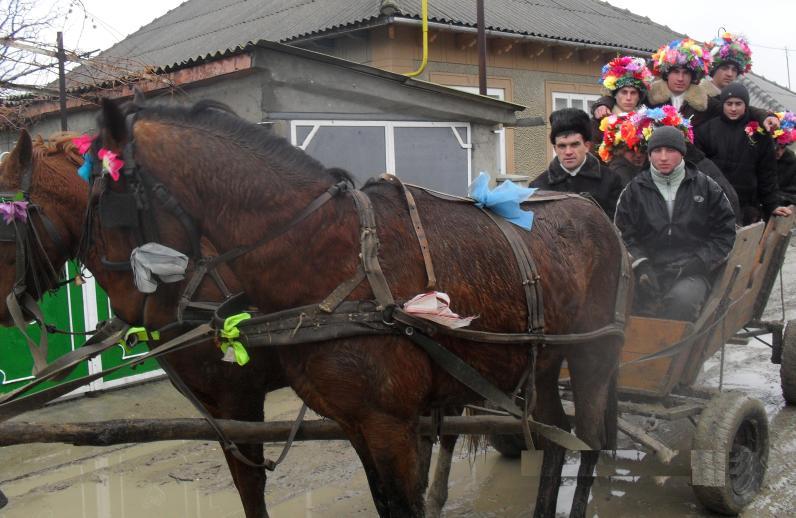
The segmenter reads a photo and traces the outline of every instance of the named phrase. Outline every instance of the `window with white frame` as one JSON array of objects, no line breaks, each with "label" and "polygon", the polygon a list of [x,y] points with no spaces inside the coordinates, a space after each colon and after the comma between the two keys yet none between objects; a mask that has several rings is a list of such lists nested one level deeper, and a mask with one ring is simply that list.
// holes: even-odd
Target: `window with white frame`
[{"label": "window with white frame", "polygon": [[[494,131],[498,136],[498,156],[499,158],[497,174],[505,175],[507,171],[506,166],[506,150],[505,129],[503,128]],[[486,96],[501,100],[505,100],[505,90],[502,88],[487,88]],[[480,92],[479,87],[463,86],[457,86],[445,85],[450,88],[461,91],[476,94]]]},{"label": "window with white frame", "polygon": [[471,181],[471,129],[469,123],[457,122],[323,120],[293,120],[291,124],[291,143],[315,158],[327,167],[339,167],[351,172],[360,184],[370,178],[386,172],[396,175],[403,181],[436,190],[464,196]]},{"label": "window with white frame", "polygon": [[559,92],[552,92],[552,103],[553,111],[559,110],[565,108],[577,108],[582,110],[591,115],[591,109],[595,102],[599,99],[600,95],[590,94],[569,93]]}]

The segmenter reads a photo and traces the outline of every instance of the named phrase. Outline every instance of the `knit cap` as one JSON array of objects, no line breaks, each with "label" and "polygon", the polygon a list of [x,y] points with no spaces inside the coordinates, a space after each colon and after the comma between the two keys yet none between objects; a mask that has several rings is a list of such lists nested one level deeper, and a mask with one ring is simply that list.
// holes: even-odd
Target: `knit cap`
[{"label": "knit cap", "polygon": [[648,153],[650,153],[655,149],[661,147],[668,147],[679,151],[682,155],[686,155],[686,143],[684,135],[680,130],[672,126],[662,126],[654,129],[647,146]]}]

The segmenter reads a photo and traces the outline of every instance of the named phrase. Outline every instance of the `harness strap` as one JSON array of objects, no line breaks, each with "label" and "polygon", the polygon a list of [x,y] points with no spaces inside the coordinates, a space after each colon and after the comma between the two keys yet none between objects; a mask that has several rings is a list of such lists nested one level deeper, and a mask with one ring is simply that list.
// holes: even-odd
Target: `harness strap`
[{"label": "harness strap", "polygon": [[[481,396],[518,418],[524,418],[524,412],[514,402],[510,397],[483,377],[479,372],[444,347],[421,332],[416,332],[413,326],[404,326],[403,331],[405,336],[428,353],[432,360],[460,382]],[[593,450],[590,446],[574,435],[559,428],[536,421],[529,416],[527,422],[529,427],[542,436],[570,450]]]},{"label": "harness strap", "polygon": [[429,244],[419,213],[414,197],[407,185],[402,182],[398,177],[390,174],[382,174],[381,178],[399,187],[403,193],[406,200],[410,217],[421,251],[426,271],[428,281],[425,289],[430,290],[436,290],[436,278],[432,261]]},{"label": "harness strap", "polygon": [[272,472],[284,459],[293,442],[307,410],[307,405],[304,403],[292,427],[287,441],[280,455],[276,461],[266,459],[261,463],[254,462],[241,453],[237,445],[228,438],[216,419],[208,411],[204,404],[194,394],[168,362],[159,357],[158,363],[178,390],[196,409],[208,423],[216,434],[224,450],[228,452],[241,462],[252,468],[263,468]]},{"label": "harness strap", "polygon": [[[19,303],[17,295],[12,291],[6,298],[6,304],[13,321],[23,336],[25,338],[34,361],[33,374],[37,375],[46,368],[47,364],[48,340],[48,334],[43,328],[40,337],[40,341],[38,346],[26,331],[27,323]],[[40,323],[44,323],[44,317],[40,309],[33,298],[26,291],[21,296],[24,308],[32,314]]]},{"label": "harness strap", "polygon": [[361,262],[357,266],[357,270],[353,276],[336,287],[318,306],[321,311],[328,313],[332,313],[366,277],[366,275]]},{"label": "harness strap", "polygon": [[541,284],[539,283],[540,277],[534,261],[525,243],[517,233],[513,224],[483,207],[481,210],[494,222],[501,231],[508,242],[515,257],[520,273],[527,306],[528,323],[527,328],[529,333],[539,333],[544,331],[543,301]]},{"label": "harness strap", "polygon": [[[0,422],[10,419],[34,408],[38,408],[52,400],[69,393],[77,388],[124,368],[138,365],[151,358],[155,358],[196,344],[208,339],[214,334],[209,324],[203,324],[179,336],[150,352],[99,372],[73,380],[69,380],[57,385],[23,397],[19,397],[0,403]],[[29,389],[30,384],[22,388]]]},{"label": "harness strap", "polygon": [[376,226],[375,214],[371,200],[362,190],[353,190],[352,194],[360,220],[360,228],[361,262],[376,300],[379,304],[378,309],[383,309],[395,303],[380,264],[378,258],[379,241]]},{"label": "harness strap", "polygon": [[330,200],[340,193],[348,190],[348,182],[339,182],[328,189],[316,198],[292,219],[288,224],[268,233],[250,245],[239,246],[219,255],[209,262],[210,266],[215,267],[215,265],[235,259],[259,247],[268,242],[281,236],[296,226]]},{"label": "harness strap", "polygon": [[[32,382],[37,385],[47,380],[60,381],[73,371],[82,361],[92,358],[117,344],[130,325],[118,318],[114,317],[111,321],[107,322],[94,333],[82,346],[59,357],[38,373],[36,380]],[[0,398],[0,402],[10,399],[12,392]],[[21,388],[30,389],[26,386]]]}]

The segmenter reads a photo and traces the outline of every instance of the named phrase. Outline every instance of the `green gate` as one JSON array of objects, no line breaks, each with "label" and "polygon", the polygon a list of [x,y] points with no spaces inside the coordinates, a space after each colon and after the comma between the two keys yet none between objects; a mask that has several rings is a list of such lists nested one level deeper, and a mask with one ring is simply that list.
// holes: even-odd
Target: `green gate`
[{"label": "green gate", "polygon": [[[79,287],[72,283],[44,297],[41,306],[47,322],[61,330],[78,333],[95,328],[98,321],[109,319],[111,312],[108,297],[90,277],[85,284]],[[24,337],[16,328],[0,328],[0,392],[9,392],[32,380],[33,361]],[[75,393],[103,389],[160,375],[159,367],[154,360],[149,360],[134,369],[121,369],[102,379],[76,390]],[[126,353],[121,346],[113,347],[94,360],[80,365],[68,376],[69,380],[111,367],[147,351],[146,345],[141,345]],[[49,336],[48,361],[52,360],[82,345],[87,337],[81,335],[55,334]],[[39,325],[30,325],[27,331],[33,339],[38,341],[40,334]],[[70,278],[76,274],[76,266],[69,262],[66,273]],[[40,390],[55,384],[48,382],[41,385]]]}]

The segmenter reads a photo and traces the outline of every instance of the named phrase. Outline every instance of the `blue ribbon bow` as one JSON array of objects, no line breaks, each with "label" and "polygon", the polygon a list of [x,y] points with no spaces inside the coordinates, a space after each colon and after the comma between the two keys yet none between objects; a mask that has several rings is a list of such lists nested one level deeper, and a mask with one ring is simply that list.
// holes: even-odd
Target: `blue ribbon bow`
[{"label": "blue ribbon bow", "polygon": [[478,207],[486,207],[510,222],[527,230],[531,230],[533,219],[533,211],[523,210],[519,204],[533,194],[538,189],[521,187],[510,181],[504,181],[494,189],[489,189],[490,176],[482,171],[477,178],[472,182],[469,188],[470,197],[475,200]]}]

